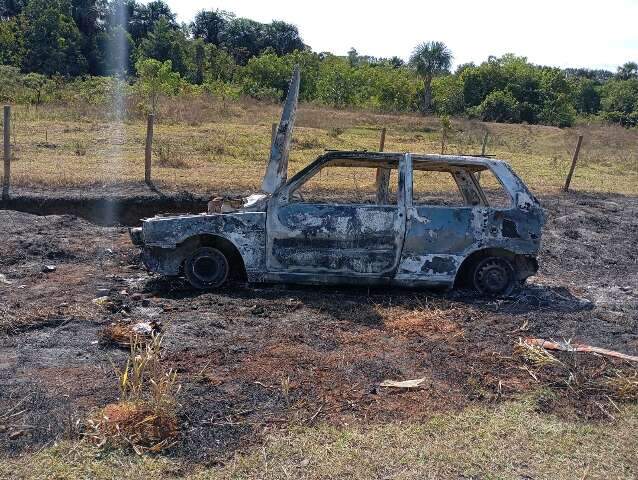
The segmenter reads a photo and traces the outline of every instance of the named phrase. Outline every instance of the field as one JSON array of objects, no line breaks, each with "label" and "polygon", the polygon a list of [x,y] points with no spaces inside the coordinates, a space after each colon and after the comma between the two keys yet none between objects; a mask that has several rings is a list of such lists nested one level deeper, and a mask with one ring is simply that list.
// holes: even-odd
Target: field
[{"label": "field", "polygon": [[[272,123],[278,121],[281,107],[248,101],[225,103],[204,97],[165,99],[159,113],[156,129],[154,178],[157,184],[166,188],[216,193],[245,193],[253,191],[260,185],[268,155]],[[17,160],[11,168],[15,186],[55,188],[74,186],[80,187],[126,182],[138,182],[144,178],[144,146],[146,121],[135,114],[122,126],[113,124],[104,108],[81,106],[15,107],[13,129]],[[574,181],[575,190],[604,193],[635,194],[638,187],[638,131],[611,126],[583,124],[570,129],[538,126],[491,124],[465,120],[454,120],[445,153],[479,154],[485,132],[489,132],[487,153],[508,160],[536,193],[557,192],[564,182],[579,133],[585,137]],[[290,173],[295,173],[327,149],[378,150],[381,127],[388,128],[385,151],[441,153],[441,123],[437,118],[406,115],[387,115],[356,111],[336,111],[312,105],[301,105],[291,156]]]},{"label": "field", "polygon": [[[402,290],[231,285],[215,293],[196,294],[181,281],[171,282],[145,273],[123,227],[100,227],[73,216],[39,216],[0,210],[4,238],[0,250],[0,478],[357,478],[637,478],[638,372],[635,364],[592,354],[530,350],[520,343],[524,337],[577,341],[638,356],[638,131],[598,125],[581,125],[572,129],[488,124],[455,119],[446,153],[479,153],[485,130],[489,132],[488,153],[509,161],[540,198],[548,214],[539,272],[519,294],[509,299],[485,300],[465,291],[441,292]],[[144,119],[132,117],[119,132],[106,113],[89,108],[51,107],[38,110],[16,107],[15,130],[17,150],[13,179],[17,192],[39,191],[53,197],[61,192],[143,191]],[[265,168],[271,127],[280,107],[246,102],[224,104],[166,101],[159,116],[154,177],[160,190],[189,190],[201,193],[241,195],[256,189]],[[128,444],[112,449],[88,435],[97,411],[121,397],[116,370],[125,367],[130,351],[104,339],[113,322],[159,321],[164,335],[161,356],[162,367],[176,373],[180,389],[173,391],[179,434],[164,452],[136,455]],[[436,118],[330,110],[305,104],[300,110],[290,167],[294,173],[327,148],[377,149],[381,127],[388,128],[386,151],[441,152],[440,121]],[[579,132],[586,138],[570,194],[559,194]],[[425,379],[419,388],[399,390],[379,386],[384,380]]]}]

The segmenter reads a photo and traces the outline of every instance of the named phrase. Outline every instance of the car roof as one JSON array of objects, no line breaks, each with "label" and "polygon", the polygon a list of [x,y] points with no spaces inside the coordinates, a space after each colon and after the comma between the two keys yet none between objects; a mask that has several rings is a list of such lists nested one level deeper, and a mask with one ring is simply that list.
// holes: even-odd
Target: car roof
[{"label": "car roof", "polygon": [[[418,164],[433,166],[439,165],[444,166],[455,166],[469,168],[476,171],[485,170],[496,164],[505,163],[501,160],[486,157],[466,155],[449,155],[431,154],[411,153],[414,166],[418,169]],[[397,162],[407,153],[395,152],[348,151],[338,151],[328,151],[317,159],[314,163],[324,163],[328,161],[341,160],[347,160],[350,165],[353,162],[372,163],[380,165]]]}]

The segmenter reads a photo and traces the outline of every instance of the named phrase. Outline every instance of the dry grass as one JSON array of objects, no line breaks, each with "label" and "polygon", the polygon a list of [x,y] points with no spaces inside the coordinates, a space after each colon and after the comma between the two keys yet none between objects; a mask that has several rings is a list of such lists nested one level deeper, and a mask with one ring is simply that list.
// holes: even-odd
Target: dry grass
[{"label": "dry grass", "polygon": [[514,350],[515,356],[530,367],[523,367],[543,387],[574,399],[591,398],[606,416],[613,418],[606,408],[610,410],[618,409],[615,402],[626,403],[638,401],[638,369],[630,363],[606,358],[590,353],[561,352],[554,355],[541,346],[529,344],[520,339]]},{"label": "dry grass", "polygon": [[83,305],[68,305],[53,307],[41,307],[33,308],[26,312],[22,309],[16,308],[0,303],[0,335],[4,335],[8,334],[12,335],[27,330],[40,328],[44,326],[57,325],[61,325],[71,320],[82,320],[91,319],[94,314],[92,307]]},{"label": "dry grass", "polygon": [[403,307],[377,307],[376,310],[381,315],[384,320],[384,324],[387,329],[411,336],[418,335],[426,335],[430,338],[439,338],[451,341],[458,337],[463,337],[463,329],[459,326],[458,321],[461,315],[467,313],[457,308],[448,308],[442,309],[434,307],[423,306],[415,309],[407,309]]},{"label": "dry grass", "polygon": [[537,368],[540,368],[551,365],[563,365],[561,361],[544,348],[538,345],[531,345],[520,339],[514,350],[514,353],[522,358],[525,362],[530,364]]},{"label": "dry grass", "polygon": [[150,342],[132,341],[130,355],[123,370],[116,370],[119,381],[120,401],[106,406],[88,419],[86,425],[85,436],[100,447],[116,448],[131,447],[138,455],[147,452],[159,452],[173,446],[179,434],[178,426],[176,397],[180,389],[175,371],[166,369],[162,364],[160,355],[162,339],[161,335],[155,335]]},{"label": "dry grass", "polygon": [[[156,128],[157,145],[170,145],[170,154],[158,159],[154,172],[155,182],[170,188],[217,192],[254,190],[259,186],[269,151],[272,123],[278,120],[279,106],[248,101],[226,103],[207,97],[192,99],[170,99],[163,104]],[[108,112],[96,108],[53,106],[34,111],[23,106],[15,106],[15,137],[20,158],[13,167],[13,185],[81,186],[143,179],[145,121],[136,115],[121,126],[110,123]],[[583,125],[568,129],[538,126],[489,124],[461,119],[454,119],[447,134],[446,153],[480,153],[484,132],[489,131],[487,152],[509,161],[515,169],[537,193],[555,192],[561,189],[578,133],[586,135],[580,160],[572,185],[575,190],[634,194],[638,193],[638,131],[603,125]],[[330,109],[307,104],[300,107],[290,165],[291,174],[301,169],[326,149],[378,149],[381,127],[387,127],[386,151],[439,153],[441,148],[441,123],[439,118]]]},{"label": "dry grass", "polygon": [[156,337],[161,331],[161,325],[156,322],[152,322],[148,323],[150,334],[138,333],[135,329],[135,324],[123,321],[119,321],[107,325],[100,333],[100,339],[102,344],[113,344],[118,346],[130,348],[133,345],[142,345],[154,341]]},{"label": "dry grass", "polygon": [[164,139],[154,142],[153,151],[157,165],[166,168],[173,168],[177,169],[190,167],[179,144],[173,145],[169,140]]},{"label": "dry grass", "polygon": [[638,370],[634,370],[629,372],[621,370],[616,370],[613,375],[608,377],[604,383],[605,387],[609,390],[613,397],[623,401],[638,401]]}]

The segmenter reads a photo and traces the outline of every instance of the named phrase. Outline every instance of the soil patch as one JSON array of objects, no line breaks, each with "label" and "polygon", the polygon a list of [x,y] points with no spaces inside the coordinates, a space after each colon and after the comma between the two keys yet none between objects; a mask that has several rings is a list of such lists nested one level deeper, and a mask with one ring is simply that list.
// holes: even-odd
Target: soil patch
[{"label": "soil patch", "polygon": [[[0,210],[6,240],[0,246],[0,271],[6,280],[0,287],[0,449],[11,454],[36,449],[63,436],[77,434],[75,424],[96,409],[117,401],[117,384],[111,363],[125,363],[126,350],[99,342],[101,332],[114,322],[161,321],[165,335],[163,356],[168,367],[177,369],[182,389],[180,396],[180,442],[171,453],[198,461],[222,461],[234,450],[259,441],[265,432],[292,424],[410,421],[475,404],[493,403],[530,394],[536,396],[539,410],[570,417],[610,421],[609,392],[589,388],[589,381],[610,379],[619,371],[631,373],[629,365],[592,355],[556,353],[556,358],[569,368],[532,365],[515,352],[520,337],[568,339],[638,355],[638,198],[574,194],[542,198],[549,215],[540,262],[542,271],[517,296],[506,300],[485,300],[465,291],[438,293],[420,290],[253,286],[236,283],[214,293],[194,293],[183,281],[170,282],[140,270],[137,253],[123,228],[100,227],[71,216],[39,216]],[[378,387],[383,380],[404,380],[426,378],[421,388],[403,391]],[[108,295],[109,303],[93,301]],[[56,267],[45,274],[42,265]]]}]

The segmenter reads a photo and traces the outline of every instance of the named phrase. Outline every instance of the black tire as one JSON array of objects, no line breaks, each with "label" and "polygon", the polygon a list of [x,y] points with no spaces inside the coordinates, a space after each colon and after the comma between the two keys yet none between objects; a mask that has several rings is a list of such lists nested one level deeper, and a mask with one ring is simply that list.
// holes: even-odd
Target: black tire
[{"label": "black tire", "polygon": [[202,290],[209,290],[217,288],[225,283],[229,274],[229,264],[227,258],[220,250],[210,247],[202,247],[197,249],[186,258],[184,265],[184,273],[186,278],[195,289]]},{"label": "black tire", "polygon": [[471,275],[472,283],[477,292],[486,296],[507,296],[512,293],[517,284],[516,273],[512,264],[506,257],[496,257],[492,256],[483,259],[476,263]]}]

